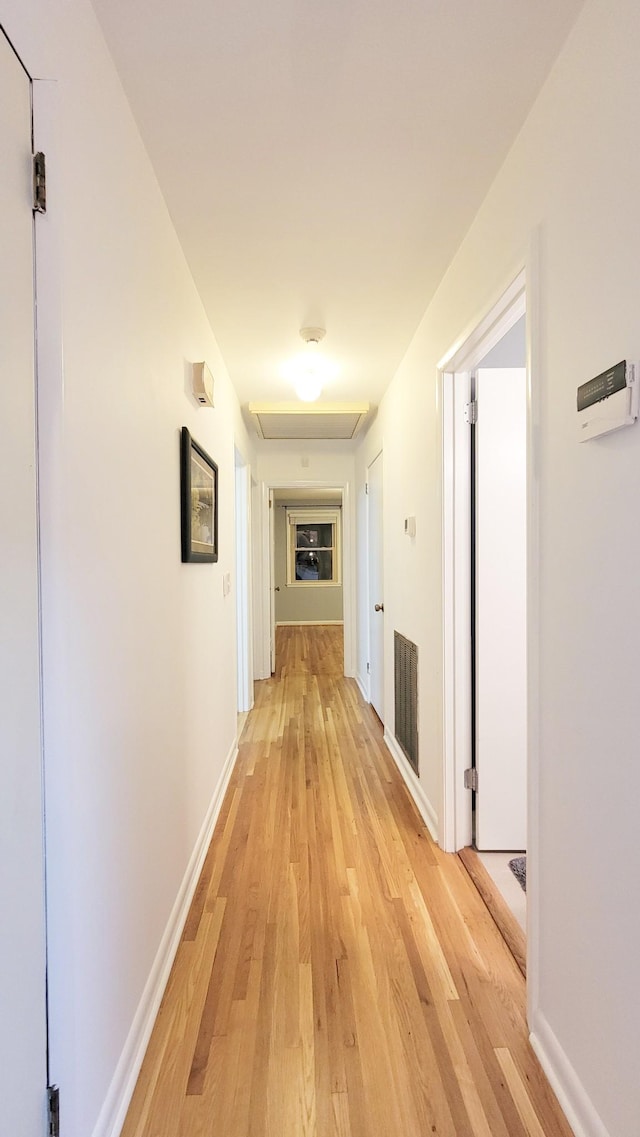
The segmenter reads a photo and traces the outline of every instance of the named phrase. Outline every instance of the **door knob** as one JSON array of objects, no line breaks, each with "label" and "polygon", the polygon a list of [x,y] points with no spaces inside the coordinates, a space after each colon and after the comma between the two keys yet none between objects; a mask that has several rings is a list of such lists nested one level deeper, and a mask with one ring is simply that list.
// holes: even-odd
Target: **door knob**
[{"label": "door knob", "polygon": [[374,607],[374,611],[379,612],[384,611],[384,604],[382,603],[376,603]]},{"label": "door knob", "polygon": [[280,590],[280,586],[275,586],[274,591],[279,592]]}]

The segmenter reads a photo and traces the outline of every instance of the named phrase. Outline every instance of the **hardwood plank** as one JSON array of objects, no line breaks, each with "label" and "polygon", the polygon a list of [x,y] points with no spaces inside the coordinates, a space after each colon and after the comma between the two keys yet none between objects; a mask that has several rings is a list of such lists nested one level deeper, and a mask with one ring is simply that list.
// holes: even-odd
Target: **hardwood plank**
[{"label": "hardwood plank", "polygon": [[509,1050],[505,1048],[496,1049],[496,1054],[515,1104],[528,1137],[546,1137],[523,1082],[519,1074]]},{"label": "hardwood plank", "polygon": [[570,1131],[527,1041],[524,981],[480,896],[458,858],[445,855],[432,842],[383,743],[380,722],[362,700],[356,684],[342,676],[342,628],[334,627],[279,628],[276,676],[256,685],[256,703],[244,726],[236,764],[125,1125],[123,1137],[417,1137],[569,1137]]}]

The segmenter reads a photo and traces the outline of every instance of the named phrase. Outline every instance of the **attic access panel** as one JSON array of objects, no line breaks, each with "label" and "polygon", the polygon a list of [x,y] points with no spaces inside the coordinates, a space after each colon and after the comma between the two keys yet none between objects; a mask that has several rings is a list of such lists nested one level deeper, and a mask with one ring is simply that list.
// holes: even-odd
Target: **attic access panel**
[{"label": "attic access panel", "polygon": [[370,408],[369,403],[325,405],[317,408],[301,409],[299,404],[258,404],[250,403],[248,408],[259,436],[264,439],[322,439],[349,440],[354,438],[360,430]]}]

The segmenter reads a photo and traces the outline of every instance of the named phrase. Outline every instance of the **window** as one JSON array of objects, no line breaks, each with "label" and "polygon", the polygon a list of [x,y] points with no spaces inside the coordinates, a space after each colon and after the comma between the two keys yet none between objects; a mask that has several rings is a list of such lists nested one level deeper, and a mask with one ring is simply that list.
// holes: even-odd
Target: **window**
[{"label": "window", "polygon": [[338,585],[341,579],[340,564],[339,530],[340,510],[287,510],[288,555],[287,560],[287,586],[330,585]]}]

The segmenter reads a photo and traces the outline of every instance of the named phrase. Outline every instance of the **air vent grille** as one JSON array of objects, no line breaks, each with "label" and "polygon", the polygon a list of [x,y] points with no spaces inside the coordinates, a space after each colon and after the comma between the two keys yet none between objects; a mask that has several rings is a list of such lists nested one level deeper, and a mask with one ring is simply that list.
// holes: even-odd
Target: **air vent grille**
[{"label": "air vent grille", "polygon": [[418,650],[415,644],[395,630],[394,635],[394,673],[395,695],[395,737],[415,772],[419,774],[418,751],[417,699],[417,662]]},{"label": "air vent grille", "polygon": [[337,403],[333,404],[321,403],[313,407],[305,407],[299,403],[261,404],[253,403],[248,404],[248,412],[252,417],[258,435],[265,439],[353,439],[359,433],[370,411],[369,403],[357,403],[353,404]]}]

